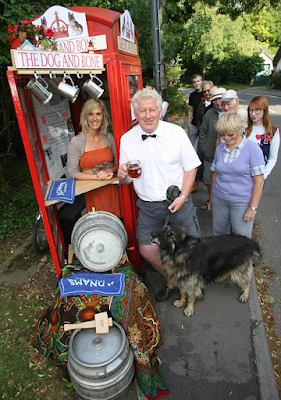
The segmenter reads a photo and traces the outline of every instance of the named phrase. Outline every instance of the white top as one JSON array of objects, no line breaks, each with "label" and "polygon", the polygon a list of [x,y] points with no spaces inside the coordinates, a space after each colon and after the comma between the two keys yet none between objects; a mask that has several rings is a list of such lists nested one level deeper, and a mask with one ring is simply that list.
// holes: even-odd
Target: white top
[{"label": "white top", "polygon": [[248,114],[247,110],[240,107],[239,106],[239,110],[237,111],[238,115],[239,113],[240,115],[246,124],[248,121]]},{"label": "white top", "polygon": [[[279,148],[280,146],[280,138],[279,129],[277,129],[277,130],[270,142],[270,145],[268,159],[265,169],[264,179],[266,179],[274,167],[277,161]],[[260,145],[262,135],[265,133],[265,129],[263,125],[258,125],[260,126],[254,126],[252,127],[252,131],[248,139]]]},{"label": "white top", "polygon": [[142,170],[142,174],[140,178],[133,181],[134,188],[139,198],[145,201],[162,201],[166,199],[166,191],[169,186],[176,185],[181,189],[183,181],[184,171],[189,171],[199,166],[201,163],[185,131],[177,125],[159,120],[159,124],[153,134],[156,134],[156,138],[148,138],[142,141],[142,134],[146,134],[138,124],[121,137],[120,150],[120,165],[134,159],[140,160]]}]

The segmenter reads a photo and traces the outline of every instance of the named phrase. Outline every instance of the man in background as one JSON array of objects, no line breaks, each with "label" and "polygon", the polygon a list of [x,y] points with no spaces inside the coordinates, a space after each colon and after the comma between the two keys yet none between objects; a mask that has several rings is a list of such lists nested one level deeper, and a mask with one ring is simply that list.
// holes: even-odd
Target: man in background
[{"label": "man in background", "polygon": [[[212,103],[210,99],[211,96],[210,91],[214,86],[212,81],[202,81],[201,86],[203,94],[205,98],[198,104],[197,110],[196,123],[197,121],[198,135],[206,111],[212,107]],[[200,182],[203,178],[203,156],[201,148],[199,143],[198,141],[197,149],[197,153],[202,164],[198,167],[196,176],[195,180],[191,193],[196,193],[198,189],[198,186]]]},{"label": "man in background", "polygon": [[206,202],[201,205],[201,210],[208,210],[208,202],[210,197],[211,189],[211,184],[213,172],[210,170],[212,163],[217,143],[217,139],[218,135],[215,128],[215,124],[218,120],[222,112],[222,105],[221,100],[227,89],[221,87],[212,92],[212,96],[210,99],[212,102],[212,108],[206,112],[204,116],[199,135],[199,145],[203,154],[204,164],[204,170],[203,179],[208,191],[209,198]]},{"label": "man in background", "polygon": [[200,74],[196,74],[192,76],[192,83],[195,89],[196,90],[192,92],[189,97],[189,101],[188,106],[189,104],[188,119],[188,135],[191,142],[193,146],[194,147],[196,140],[198,136],[197,119],[197,108],[199,104],[204,98],[203,93],[201,87],[202,80],[202,76]]},{"label": "man in background", "polygon": [[239,106],[239,98],[237,92],[234,90],[227,90],[224,95],[221,99],[223,112],[226,112],[231,110],[240,114],[243,119],[245,123],[247,123],[248,117],[247,110],[240,107]]}]

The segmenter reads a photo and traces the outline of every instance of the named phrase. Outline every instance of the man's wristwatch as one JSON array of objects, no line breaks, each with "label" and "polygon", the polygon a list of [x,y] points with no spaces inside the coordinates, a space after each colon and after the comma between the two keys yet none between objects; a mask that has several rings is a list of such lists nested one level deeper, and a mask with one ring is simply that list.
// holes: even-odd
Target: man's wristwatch
[{"label": "man's wristwatch", "polygon": [[257,207],[250,206],[249,208],[253,211],[257,211]]},{"label": "man's wristwatch", "polygon": [[186,203],[187,201],[188,203],[188,198],[184,195],[182,193],[178,196],[184,199]]}]

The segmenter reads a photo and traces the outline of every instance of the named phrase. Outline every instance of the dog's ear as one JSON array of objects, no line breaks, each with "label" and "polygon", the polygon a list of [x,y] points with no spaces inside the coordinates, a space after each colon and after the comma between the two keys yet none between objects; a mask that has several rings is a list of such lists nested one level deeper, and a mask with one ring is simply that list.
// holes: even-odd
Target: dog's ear
[{"label": "dog's ear", "polygon": [[181,245],[175,249],[174,256],[176,258],[182,254],[182,246]]},{"label": "dog's ear", "polygon": [[194,245],[197,245],[200,241],[201,243],[201,239],[200,238],[196,238],[190,237],[189,240],[190,245],[196,246]]}]

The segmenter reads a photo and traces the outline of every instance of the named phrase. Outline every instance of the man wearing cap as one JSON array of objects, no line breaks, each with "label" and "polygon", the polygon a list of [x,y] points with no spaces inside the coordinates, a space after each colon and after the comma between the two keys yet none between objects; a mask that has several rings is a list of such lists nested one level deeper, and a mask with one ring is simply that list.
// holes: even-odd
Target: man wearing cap
[{"label": "man wearing cap", "polygon": [[246,124],[247,122],[248,117],[247,114],[247,110],[240,107],[239,106],[239,98],[237,92],[234,90],[227,90],[221,99],[223,112],[232,111],[236,112],[241,115],[241,116]]},{"label": "man wearing cap", "polygon": [[[216,147],[217,137],[217,132],[215,128],[215,123],[218,121],[219,117],[222,112],[222,108],[221,99],[226,91],[226,88],[218,87],[212,94],[211,100],[213,107],[205,113],[203,120],[200,130],[199,135],[199,145],[201,149],[204,156],[204,182],[207,187],[209,196],[210,199],[212,175],[211,167]],[[207,207],[208,199],[205,203],[201,205],[201,210],[206,210],[209,208]]]}]

